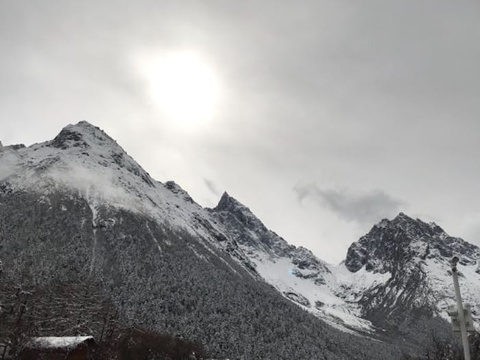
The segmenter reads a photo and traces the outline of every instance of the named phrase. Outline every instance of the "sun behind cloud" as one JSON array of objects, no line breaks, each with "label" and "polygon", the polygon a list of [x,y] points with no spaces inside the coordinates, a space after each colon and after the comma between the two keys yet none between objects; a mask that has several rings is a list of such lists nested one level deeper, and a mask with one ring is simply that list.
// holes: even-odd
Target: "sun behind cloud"
[{"label": "sun behind cloud", "polygon": [[219,96],[219,89],[218,80],[214,72],[200,56],[191,52],[172,52],[166,54],[141,58],[139,64],[142,73],[148,85],[148,92],[152,101],[167,118],[179,125],[192,127],[209,120],[213,117]]}]

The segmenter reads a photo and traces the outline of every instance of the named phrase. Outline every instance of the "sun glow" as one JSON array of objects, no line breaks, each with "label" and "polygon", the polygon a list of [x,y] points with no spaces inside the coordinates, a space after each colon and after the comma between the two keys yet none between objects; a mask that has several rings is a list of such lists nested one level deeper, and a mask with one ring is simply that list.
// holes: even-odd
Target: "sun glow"
[{"label": "sun glow", "polygon": [[189,125],[198,124],[212,118],[218,99],[218,82],[213,72],[200,57],[192,53],[173,53],[158,57],[153,60],[143,62],[142,67],[149,85],[149,92],[152,99],[166,117],[181,125]]}]

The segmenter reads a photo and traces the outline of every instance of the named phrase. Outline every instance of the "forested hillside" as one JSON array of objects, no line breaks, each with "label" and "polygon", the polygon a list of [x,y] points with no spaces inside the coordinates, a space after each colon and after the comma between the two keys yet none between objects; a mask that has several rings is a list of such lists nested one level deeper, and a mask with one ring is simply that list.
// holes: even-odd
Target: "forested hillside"
[{"label": "forested hillside", "polygon": [[[98,228],[93,228],[88,204],[77,194],[59,191],[44,195],[15,191],[4,185],[1,192],[0,242],[3,267],[1,286],[1,301],[3,310],[15,305],[13,323],[21,314],[21,322],[29,335],[54,335],[91,334],[99,339],[108,338],[107,334],[114,322],[180,335],[188,339],[201,342],[216,357],[259,359],[297,358],[302,359],[378,359],[393,358],[396,351],[384,343],[333,329],[279,295],[270,285],[258,281],[225,254],[207,246],[186,232],[156,222],[144,216],[106,206],[98,208]],[[10,312],[2,311],[2,322],[12,318]],[[97,244],[92,267],[94,232]]]}]

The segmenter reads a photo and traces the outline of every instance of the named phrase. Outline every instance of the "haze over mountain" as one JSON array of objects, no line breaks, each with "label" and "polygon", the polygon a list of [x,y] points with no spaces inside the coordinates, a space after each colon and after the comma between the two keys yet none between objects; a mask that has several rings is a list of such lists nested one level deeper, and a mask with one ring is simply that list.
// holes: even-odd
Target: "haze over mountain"
[{"label": "haze over mountain", "polygon": [[[202,208],[175,181],[161,183],[155,180],[107,134],[89,123],[83,121],[64,128],[53,140],[31,146],[13,145],[0,147],[0,260],[3,264],[1,302],[7,302],[8,289],[19,287],[35,290],[35,294],[45,293],[40,308],[31,314],[35,332],[42,335],[87,331],[87,327],[71,327],[77,319],[69,319],[57,325],[42,318],[51,311],[45,298],[54,298],[57,284],[85,284],[93,296],[108,300],[119,313],[121,322],[180,334],[201,342],[216,356],[252,359],[284,358],[313,359],[383,359],[400,357],[403,351],[417,352],[432,330],[447,336],[449,329],[444,309],[453,302],[449,260],[455,255],[461,258],[459,267],[466,300],[470,302],[475,320],[480,322],[480,293],[479,248],[460,239],[450,236],[436,224],[413,219],[402,213],[390,221],[386,219],[373,226],[370,232],[351,245],[344,261],[337,266],[326,263],[306,248],[293,246],[262,223],[247,207],[225,192],[215,208]],[[90,330],[98,334],[100,325],[93,324]]]},{"label": "haze over mountain", "polygon": [[[480,91],[479,2],[473,1],[453,2],[448,0],[358,1],[306,0],[301,2],[276,0],[255,1],[141,0],[121,2],[111,0],[71,2],[52,0],[46,2],[0,1],[0,48],[7,49],[0,59],[0,137],[4,144],[30,144],[53,138],[69,119],[90,119],[116,139],[158,181],[176,180],[202,206],[215,207],[224,190],[250,207],[262,222],[297,246],[301,245],[320,255],[326,261],[339,263],[345,256],[348,246],[384,218],[394,218],[401,210],[415,218],[436,222],[453,234],[480,246],[480,208],[474,194],[480,193],[480,143],[477,135],[480,131]],[[212,111],[205,118],[205,106]]]}]

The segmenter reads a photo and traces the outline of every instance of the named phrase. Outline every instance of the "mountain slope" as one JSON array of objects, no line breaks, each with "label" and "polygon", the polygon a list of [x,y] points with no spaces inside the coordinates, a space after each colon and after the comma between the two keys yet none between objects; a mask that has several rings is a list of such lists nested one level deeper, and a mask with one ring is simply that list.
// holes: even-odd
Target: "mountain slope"
[{"label": "mountain slope", "polygon": [[442,319],[450,321],[445,310],[455,302],[450,266],[451,257],[458,256],[461,260],[459,266],[464,301],[470,303],[474,320],[480,325],[480,274],[479,267],[480,249],[476,246],[449,235],[436,224],[413,219],[402,213],[392,220],[384,219],[367,234],[350,246],[345,261],[337,266],[326,264],[304,248],[296,248],[268,229],[253,215],[249,209],[225,193],[216,208],[210,210],[232,235],[242,251],[250,258],[260,276],[286,297],[313,314],[342,329],[352,329],[358,332],[386,332],[393,336],[398,333],[402,338],[409,334],[417,340],[422,341],[415,329],[435,318],[434,327],[445,329],[449,327]]},{"label": "mountain slope", "polygon": [[284,296],[316,316],[339,328],[358,332],[383,334],[392,341],[409,342],[421,345],[428,341],[429,333],[435,332],[439,336],[449,337],[451,333],[446,309],[455,303],[450,263],[453,256],[458,256],[461,260],[458,266],[461,276],[460,281],[465,302],[470,303],[474,320],[479,324],[480,294],[479,248],[460,239],[450,236],[436,224],[413,219],[402,213],[392,220],[384,219],[367,234],[350,246],[345,261],[337,266],[326,264],[306,249],[293,246],[263,225],[248,208],[225,193],[216,208],[210,210],[233,237],[241,250],[249,257],[259,275],[267,282],[271,284]]},{"label": "mountain slope", "polygon": [[[0,147],[0,260],[4,267],[0,303],[16,293],[11,289],[22,288],[43,305],[32,313],[32,318],[55,312],[45,299],[59,299],[56,288],[87,288],[76,298],[85,298],[87,293],[98,299],[97,313],[106,307],[99,303],[111,303],[119,314],[121,322],[184,335],[202,342],[217,356],[244,356],[249,359],[292,357],[301,359],[322,358],[394,358],[402,353],[397,349],[422,345],[431,331],[449,333],[445,310],[454,300],[449,261],[453,255],[460,257],[461,286],[464,298],[471,303],[473,316],[479,322],[480,300],[479,248],[458,238],[451,237],[437,225],[415,220],[402,213],[392,220],[383,219],[367,234],[350,246],[345,261],[336,266],[325,263],[307,249],[291,245],[264,225],[248,208],[225,192],[215,209],[204,209],[173,181],[162,183],[156,181],[104,132],[84,121],[64,128],[55,139],[28,147],[17,145]],[[61,324],[42,325],[34,330],[41,335],[86,331],[84,327],[72,326],[73,318]],[[93,332],[101,333],[101,325],[91,319]],[[375,340],[379,337],[400,345],[391,345]]]},{"label": "mountain slope", "polygon": [[[272,286],[263,281],[258,259],[246,253],[251,250],[263,255],[294,262],[299,274],[314,283],[330,276],[328,267],[305,249],[297,249],[278,239],[251,217],[241,232],[263,233],[261,240],[253,235],[249,245],[228,223],[229,197],[214,210],[204,209],[193,201],[189,195],[172,181],[163,184],[152,179],[117,143],[101,130],[85,122],[65,127],[54,140],[28,147],[14,146],[0,148],[0,260],[3,264],[0,292],[0,303],[7,304],[19,288],[26,298],[35,299],[24,318],[33,333],[46,336],[89,332],[97,336],[103,332],[98,312],[82,314],[68,307],[98,298],[98,309],[105,309],[105,301],[116,309],[119,323],[140,326],[182,335],[203,342],[214,356],[254,359],[296,358],[301,359],[376,359],[395,358],[396,350],[385,343],[335,330],[290,301],[296,297],[284,292],[282,297]],[[66,300],[59,306],[52,300],[60,298],[59,290]],[[82,285],[70,294],[64,289],[76,289],[75,284]],[[0,316],[9,315],[2,310]]]},{"label": "mountain slope", "polygon": [[264,280],[271,284],[284,296],[318,317],[342,329],[354,329],[358,331],[369,331],[373,329],[370,322],[361,318],[359,308],[355,305],[348,304],[342,299],[336,295],[337,287],[337,278],[332,272],[334,268],[316,257],[311,251],[302,247],[296,247],[287,243],[284,239],[265,227],[263,223],[246,207],[225,192],[218,205],[210,211],[226,228],[241,249],[254,265],[257,272]]}]

